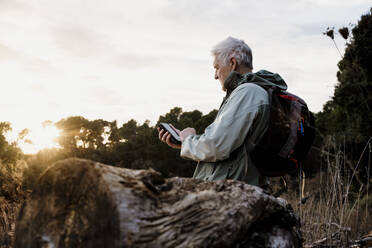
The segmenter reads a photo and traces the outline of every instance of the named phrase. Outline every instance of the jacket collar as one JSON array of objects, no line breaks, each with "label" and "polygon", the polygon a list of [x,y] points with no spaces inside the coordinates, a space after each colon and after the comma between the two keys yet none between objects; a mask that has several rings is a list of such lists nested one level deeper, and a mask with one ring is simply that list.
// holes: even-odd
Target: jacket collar
[{"label": "jacket collar", "polygon": [[224,104],[232,92],[240,85],[244,83],[254,82],[264,88],[276,88],[284,91],[287,90],[287,85],[279,74],[270,72],[265,70],[261,70],[255,73],[249,72],[243,75],[235,71],[230,72],[230,73],[224,82],[224,87],[226,90],[226,95],[224,98],[220,107]]},{"label": "jacket collar", "polygon": [[230,95],[232,91],[242,83],[243,76],[239,73],[235,71],[232,71],[228,76],[224,82],[224,87],[226,90],[226,96]]},{"label": "jacket collar", "polygon": [[274,87],[284,91],[287,90],[287,85],[280,75],[276,73],[273,73],[265,70],[261,70],[255,73],[251,72],[244,74],[243,75],[235,71],[233,71],[229,74],[224,83],[224,86],[226,90],[226,96],[230,95],[233,90],[237,87],[243,83],[246,83],[253,82],[265,88],[269,88]]},{"label": "jacket collar", "polygon": [[243,81],[243,76],[239,73],[235,71],[232,71],[225,80],[224,83],[224,87],[226,90],[226,94],[219,108],[220,110],[228,98],[235,88],[239,86]]}]

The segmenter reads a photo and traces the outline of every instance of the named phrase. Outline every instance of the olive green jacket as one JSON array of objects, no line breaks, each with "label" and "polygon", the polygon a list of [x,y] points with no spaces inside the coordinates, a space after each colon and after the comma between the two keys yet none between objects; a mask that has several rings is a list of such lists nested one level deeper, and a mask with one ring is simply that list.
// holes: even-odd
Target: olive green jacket
[{"label": "olive green jacket", "polygon": [[206,128],[203,134],[189,136],[183,141],[181,151],[181,157],[199,161],[193,177],[195,178],[213,181],[214,180],[233,179],[243,181],[255,185],[260,185],[260,173],[252,162],[249,153],[253,148],[267,128],[269,117],[269,102],[268,95],[265,89],[255,84],[246,82],[255,82],[266,85],[275,84],[285,84],[279,75],[266,71],[262,70],[256,73],[249,73],[242,75],[235,72],[231,73],[223,84],[227,90],[227,94],[222,103],[214,122]]}]

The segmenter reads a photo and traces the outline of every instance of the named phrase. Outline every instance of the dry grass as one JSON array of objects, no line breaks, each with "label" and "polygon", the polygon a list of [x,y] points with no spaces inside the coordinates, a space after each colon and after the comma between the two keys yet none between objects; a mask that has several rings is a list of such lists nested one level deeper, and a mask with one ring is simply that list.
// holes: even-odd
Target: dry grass
[{"label": "dry grass", "polygon": [[8,165],[0,164],[0,248],[6,248],[11,247],[12,241],[14,234],[16,216],[19,208],[21,204],[24,199],[24,193],[21,188],[22,176],[22,172],[26,165],[24,162],[20,161],[15,165]]},{"label": "dry grass", "polygon": [[[370,191],[370,178],[367,175],[365,181],[357,189],[355,186],[356,169],[360,166],[360,161],[356,163],[352,171],[347,164],[345,153],[331,142],[328,142],[322,151],[326,169],[321,171],[313,178],[305,180],[306,184],[304,195],[306,202],[301,204],[300,185],[281,196],[289,201],[297,214],[301,217],[302,223],[302,230],[305,241],[305,247],[348,247],[363,235],[372,230],[371,213],[372,213]],[[371,156],[370,143],[368,143],[365,150],[361,156]],[[369,175],[369,163],[365,174]],[[338,150],[336,154],[331,152]]]},{"label": "dry grass", "polygon": [[19,204],[10,202],[5,200],[4,197],[0,197],[0,247],[2,248],[6,248],[11,247],[13,237],[14,237],[15,222],[16,214],[18,210],[19,206]]}]

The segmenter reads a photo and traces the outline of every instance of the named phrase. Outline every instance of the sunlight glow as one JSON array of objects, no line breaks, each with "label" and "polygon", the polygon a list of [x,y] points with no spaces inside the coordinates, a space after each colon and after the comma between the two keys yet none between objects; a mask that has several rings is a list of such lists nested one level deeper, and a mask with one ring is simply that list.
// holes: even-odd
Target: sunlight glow
[{"label": "sunlight glow", "polygon": [[[19,146],[25,154],[34,154],[41,150],[45,149],[46,148],[58,148],[59,146],[56,140],[59,135],[59,130],[53,125],[49,124],[45,125],[45,124],[34,128],[30,130],[29,134],[26,136],[24,140],[20,140],[19,142]],[[32,143],[28,142],[31,141]]]}]

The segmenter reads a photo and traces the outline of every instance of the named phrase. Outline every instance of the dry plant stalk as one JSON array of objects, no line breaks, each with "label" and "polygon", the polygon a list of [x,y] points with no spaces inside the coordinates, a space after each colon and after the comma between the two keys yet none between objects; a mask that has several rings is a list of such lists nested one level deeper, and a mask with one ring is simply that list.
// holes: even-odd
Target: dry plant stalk
[{"label": "dry plant stalk", "polygon": [[[321,171],[313,178],[307,180],[307,186],[305,196],[310,196],[305,204],[299,204],[300,194],[298,191],[289,192],[283,197],[289,201],[301,218],[302,222],[302,230],[305,240],[305,247],[322,247],[326,245],[328,247],[348,247],[372,228],[372,224],[368,221],[371,217],[370,209],[368,209],[369,179],[358,189],[353,189],[352,182],[356,175],[361,159],[354,167],[353,171],[350,172],[347,158],[344,150],[341,146],[337,146],[333,139],[329,138],[325,146],[322,151],[324,155],[325,171]],[[369,176],[371,148],[370,139],[367,144],[360,157],[362,157],[369,147],[369,156],[367,172]],[[361,198],[363,194],[366,194],[367,202],[365,209],[360,207]],[[335,155],[334,151],[337,151]]]}]

